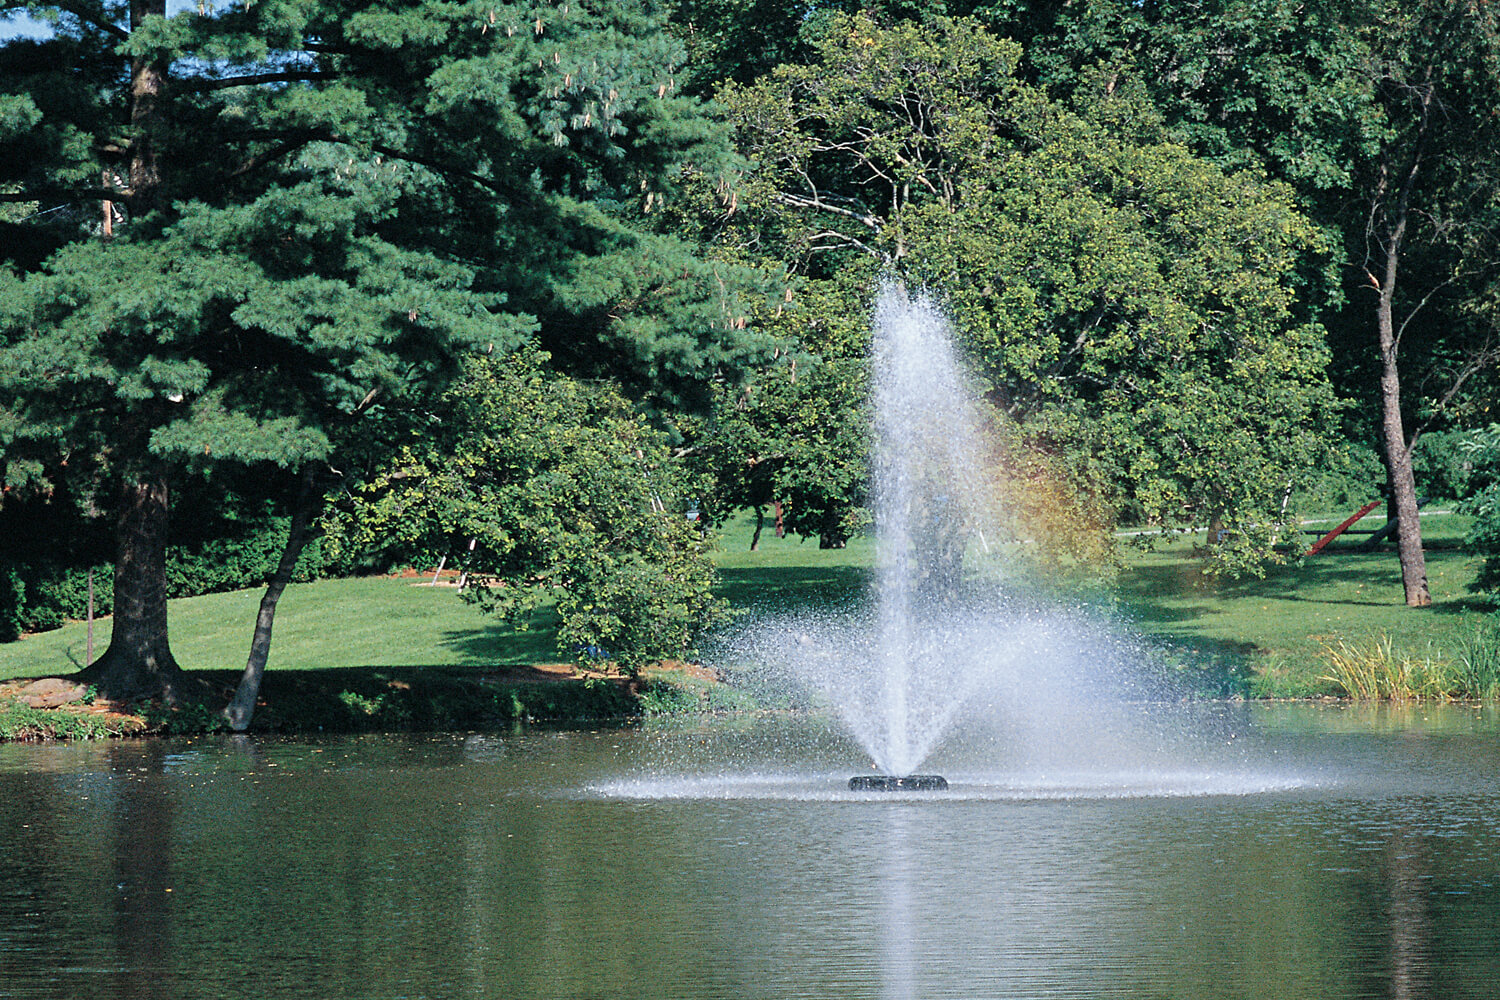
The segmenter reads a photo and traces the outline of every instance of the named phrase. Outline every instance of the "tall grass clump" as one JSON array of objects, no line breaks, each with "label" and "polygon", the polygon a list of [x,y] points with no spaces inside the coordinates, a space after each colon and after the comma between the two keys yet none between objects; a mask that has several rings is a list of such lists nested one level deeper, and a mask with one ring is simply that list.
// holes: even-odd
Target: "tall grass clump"
[{"label": "tall grass clump", "polygon": [[1329,671],[1319,679],[1332,683],[1355,701],[1401,701],[1444,700],[1453,695],[1455,686],[1454,670],[1431,647],[1422,656],[1394,648],[1388,634],[1361,642],[1339,641],[1332,645],[1323,645],[1318,655]]},{"label": "tall grass clump", "polygon": [[1480,700],[1500,700],[1500,629],[1486,623],[1479,623],[1472,632],[1461,635],[1454,668],[1458,689],[1462,697]]}]

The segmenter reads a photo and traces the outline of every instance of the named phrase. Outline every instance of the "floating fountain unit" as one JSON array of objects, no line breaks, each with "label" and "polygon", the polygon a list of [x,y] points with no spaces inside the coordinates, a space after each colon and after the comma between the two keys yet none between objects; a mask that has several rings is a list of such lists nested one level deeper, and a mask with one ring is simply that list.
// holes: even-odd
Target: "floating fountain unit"
[{"label": "floating fountain unit", "polygon": [[939,791],[948,789],[948,783],[945,778],[939,775],[912,775],[904,776],[882,775],[861,775],[850,778],[848,787],[852,791]]}]

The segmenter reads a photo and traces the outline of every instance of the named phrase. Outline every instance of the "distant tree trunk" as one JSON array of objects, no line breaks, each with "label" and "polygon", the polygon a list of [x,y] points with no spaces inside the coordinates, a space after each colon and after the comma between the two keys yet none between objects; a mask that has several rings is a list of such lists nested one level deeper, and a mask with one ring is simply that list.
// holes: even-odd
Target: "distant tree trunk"
[{"label": "distant tree trunk", "polygon": [[292,579],[297,561],[310,535],[310,524],[319,497],[315,487],[315,473],[310,469],[304,472],[302,486],[293,513],[286,541],[276,570],[261,600],[247,663],[235,694],[222,713],[234,731],[244,731],[251,724],[265,667],[268,661],[276,607],[283,592]]},{"label": "distant tree trunk", "polygon": [[764,506],[757,504],[755,508],[756,516],[756,524],[749,547],[752,552],[757,551],[764,524],[765,516]]},{"label": "distant tree trunk", "polygon": [[1388,148],[1375,188],[1366,232],[1374,244],[1381,274],[1366,271],[1371,285],[1377,293],[1376,328],[1380,367],[1381,426],[1390,493],[1389,500],[1394,509],[1406,605],[1419,608],[1431,604],[1422,543],[1412,458],[1413,441],[1407,439],[1401,411],[1399,353],[1402,328],[1398,330],[1395,319],[1395,297],[1415,186],[1423,166],[1430,129],[1435,90],[1430,82],[1406,88],[1414,98],[1418,116],[1415,140],[1399,169],[1396,165],[1395,151]]},{"label": "distant tree trunk", "polygon": [[1394,507],[1398,534],[1398,548],[1406,605],[1413,607],[1431,605],[1423,550],[1410,442],[1406,439],[1400,404],[1400,378],[1398,364],[1399,339],[1394,324],[1393,303],[1406,224],[1406,202],[1416,169],[1414,162],[1407,184],[1396,201],[1394,223],[1384,240],[1384,273],[1378,287],[1376,322],[1381,369],[1380,388],[1385,459],[1390,485],[1390,502]]},{"label": "distant tree trunk", "polygon": [[102,656],[80,674],[84,681],[96,685],[102,695],[115,700],[162,696],[172,703],[183,699],[186,679],[170,650],[168,636],[165,559],[169,511],[169,494],[166,476],[158,474],[139,482],[128,482],[123,486],[117,525],[117,556],[115,565],[113,622],[110,644]]}]

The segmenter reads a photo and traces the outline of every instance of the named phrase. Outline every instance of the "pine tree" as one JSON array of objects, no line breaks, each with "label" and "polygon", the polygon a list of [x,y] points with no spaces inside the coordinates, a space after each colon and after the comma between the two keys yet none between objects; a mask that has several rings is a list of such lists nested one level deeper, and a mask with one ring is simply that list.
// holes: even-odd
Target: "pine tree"
[{"label": "pine tree", "polygon": [[[723,132],[677,84],[680,54],[649,3],[359,3],[277,0],[168,14],[164,0],[74,1],[36,8],[54,19],[53,37],[0,45],[0,255],[0,432],[6,491],[41,491],[62,477],[89,477],[114,492],[118,522],[114,640],[88,674],[106,695],[184,695],[184,679],[168,646],[162,542],[174,484],[226,462],[289,471],[305,500],[296,523],[305,527],[330,473],[371,443],[367,424],[439,389],[467,352],[504,352],[538,338],[579,370],[635,378],[672,400],[755,349],[754,338],[735,323],[733,294],[686,244],[656,230],[653,214],[686,173],[712,174],[728,164]],[[246,680],[263,668],[271,624],[264,604]]]}]

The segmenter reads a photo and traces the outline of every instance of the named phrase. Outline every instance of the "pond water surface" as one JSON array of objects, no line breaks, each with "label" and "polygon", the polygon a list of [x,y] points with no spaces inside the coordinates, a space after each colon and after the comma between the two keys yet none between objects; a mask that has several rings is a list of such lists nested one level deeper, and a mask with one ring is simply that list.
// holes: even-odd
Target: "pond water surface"
[{"label": "pond water surface", "polygon": [[867,764],[846,740],[813,720],[755,719],[589,731],[288,739],[235,737],[0,748],[0,998],[465,998],[1494,997],[1500,974],[1500,723],[1477,709],[1387,711],[1222,705],[1155,708],[1132,741],[1080,739],[1078,753],[1052,756],[987,747],[950,749],[933,762],[953,785],[947,794],[850,794],[845,782]]}]

